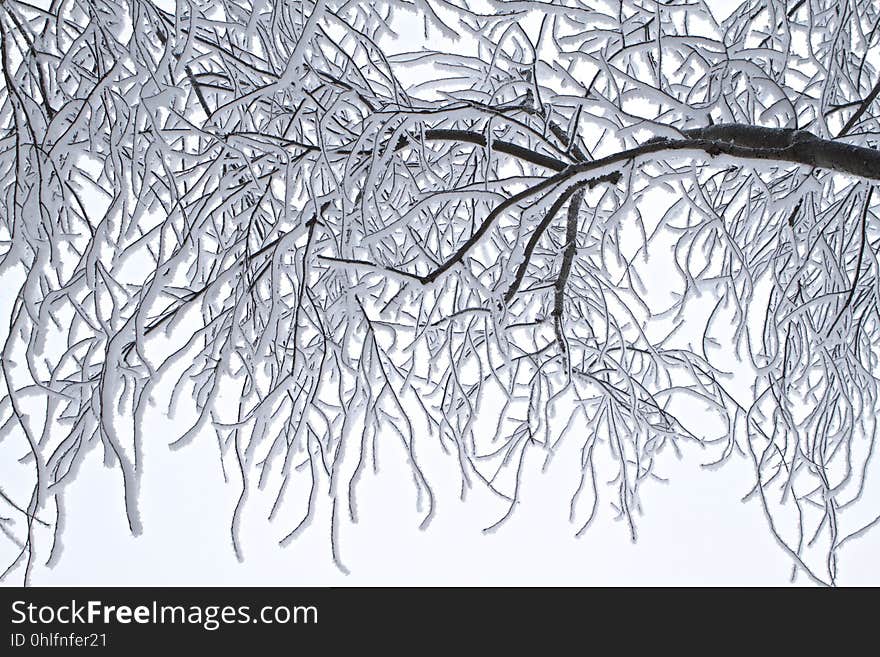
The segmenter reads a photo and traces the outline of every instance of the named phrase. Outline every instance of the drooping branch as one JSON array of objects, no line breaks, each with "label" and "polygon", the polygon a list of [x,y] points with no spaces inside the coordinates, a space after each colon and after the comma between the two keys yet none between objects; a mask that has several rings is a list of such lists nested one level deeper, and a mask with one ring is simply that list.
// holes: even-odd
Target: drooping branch
[{"label": "drooping branch", "polygon": [[[536,184],[509,198],[495,207],[483,220],[478,227],[453,255],[427,274],[419,275],[392,267],[383,267],[384,270],[409,279],[413,279],[424,285],[432,283],[463,260],[465,256],[485,235],[499,216],[508,209],[533,196],[566,181],[573,176],[572,167]],[[620,171],[613,172],[578,182],[563,193],[562,203],[558,199],[547,216],[552,219],[569,194],[579,187],[591,188],[604,183],[616,184],[621,178]],[[376,264],[361,260],[323,256],[319,256],[322,260],[344,264],[364,266],[375,268]]]},{"label": "drooping branch", "polygon": [[541,238],[563,205],[578,189],[578,185],[573,185],[560,195],[548,211],[540,223],[535,227],[525,248],[523,258],[518,268],[513,281],[505,294],[504,301],[509,304],[518,291],[529,265],[533,252]]},{"label": "drooping branch", "polygon": [[[868,0],[854,0],[852,11],[838,12],[834,0],[792,1],[790,9],[751,1],[719,24],[703,4],[628,3],[625,12],[541,3],[489,3],[502,11],[478,17],[461,8],[463,39],[454,45],[434,39],[435,17],[426,15],[424,51],[400,52],[392,3],[222,3],[208,10],[108,7],[73,2],[63,18],[0,0],[2,63],[9,91],[0,107],[0,179],[0,245],[28,265],[6,341],[4,413],[0,439],[15,430],[36,477],[31,500],[0,496],[27,524],[0,523],[28,577],[35,532],[64,526],[63,490],[93,445],[116,451],[124,477],[138,466],[151,406],[170,388],[169,418],[190,386],[199,420],[173,441],[176,447],[205,429],[216,431],[221,461],[234,456],[244,491],[278,484],[269,519],[283,516],[286,490],[308,492],[303,520],[280,541],[284,546],[312,519],[325,482],[331,495],[331,554],[340,568],[336,535],[347,489],[350,520],[355,521],[354,486],[380,435],[401,436],[420,494],[431,490],[415,463],[413,420],[456,447],[464,487],[474,476],[515,507],[528,446],[568,444],[582,436],[580,484],[571,504],[583,491],[594,498],[580,535],[596,515],[604,469],[616,463],[614,508],[630,522],[662,446],[684,439],[725,447],[718,464],[746,445],[757,455],[755,490],[762,496],[781,480],[801,524],[796,542],[776,536],[799,568],[821,583],[834,583],[838,547],[860,533],[837,523],[859,476],[852,443],[877,436],[878,263],[873,243],[877,195],[863,181],[880,179],[880,159],[872,141],[880,84],[866,90],[860,80],[876,79],[876,7]],[[734,346],[755,386],[728,394],[708,350],[727,336],[732,311]],[[810,513],[831,541],[826,578],[802,555]],[[720,416],[691,433],[673,413],[693,395]],[[532,11],[547,13],[537,39],[506,27]],[[44,417],[24,415],[18,400],[37,393],[53,399]],[[600,202],[580,210],[587,189],[606,183]],[[171,75],[156,75],[157,62],[185,75],[183,94]],[[74,187],[107,197],[86,210]],[[787,66],[815,70],[808,78],[772,75]],[[36,511],[55,499],[56,521],[42,521]],[[242,389],[237,409],[223,403],[229,385]],[[687,341],[692,328],[703,329],[703,355]],[[243,499],[230,522],[235,553]],[[69,347],[61,356],[42,347],[49,338]],[[155,333],[161,366],[143,341]],[[605,442],[613,464],[592,459]],[[632,170],[640,184],[618,184]],[[702,309],[719,300],[704,326]],[[694,129],[696,116],[718,124]],[[307,217],[318,198],[322,217]],[[45,157],[31,144],[52,144]],[[767,283],[769,298],[753,292]]]},{"label": "drooping branch", "polygon": [[567,357],[568,349],[563,330],[562,321],[564,310],[565,293],[577,249],[577,239],[579,211],[584,197],[584,190],[581,186],[572,198],[568,211],[566,227],[566,238],[562,264],[554,286],[554,305],[551,315],[553,319],[555,335],[560,349]]},{"label": "drooping branch", "polygon": [[880,78],[871,91],[859,105],[857,109],[846,123],[837,136],[840,138],[846,136],[850,131],[859,121],[864,113],[876,99],[880,93]]}]

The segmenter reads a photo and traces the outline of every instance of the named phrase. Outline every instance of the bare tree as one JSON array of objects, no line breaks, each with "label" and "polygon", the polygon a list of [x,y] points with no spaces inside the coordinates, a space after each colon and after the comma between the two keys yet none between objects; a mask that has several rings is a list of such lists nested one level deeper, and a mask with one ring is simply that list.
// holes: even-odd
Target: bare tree
[{"label": "bare tree", "polygon": [[563,441],[579,445],[581,482],[568,502],[577,532],[587,530],[606,494],[635,539],[640,497],[661,451],[691,443],[713,451],[710,465],[745,456],[754,464],[754,489],[774,536],[799,571],[820,584],[836,583],[840,548],[880,521],[865,492],[877,432],[880,274],[877,182],[880,178],[880,7],[869,0],[748,0],[720,23],[704,1],[606,0],[186,1],[169,10],[149,0],[55,0],[41,7],[22,0],[0,0],[0,155],[3,287],[15,290],[1,362],[5,391],[0,411],[3,470],[26,467],[32,488],[26,495],[3,489],[0,528],[16,551],[5,573],[30,573],[41,532],[54,537],[41,558],[58,560],[65,494],[83,460],[97,448],[118,471],[132,533],[139,533],[138,495],[145,412],[163,386],[173,385],[169,414],[195,404],[195,422],[170,444],[180,448],[204,432],[215,432],[223,469],[235,470],[242,491],[230,528],[240,557],[239,518],[250,491],[274,481],[273,519],[291,496],[307,498],[305,515],[278,535],[284,544],[306,527],[316,505],[329,494],[334,523],[356,519],[356,483],[375,460],[377,440],[397,442],[429,523],[435,495],[419,459],[420,442],[440,442],[460,471],[462,490],[485,485],[507,503],[503,521],[516,509],[526,452],[543,449],[548,463]]}]

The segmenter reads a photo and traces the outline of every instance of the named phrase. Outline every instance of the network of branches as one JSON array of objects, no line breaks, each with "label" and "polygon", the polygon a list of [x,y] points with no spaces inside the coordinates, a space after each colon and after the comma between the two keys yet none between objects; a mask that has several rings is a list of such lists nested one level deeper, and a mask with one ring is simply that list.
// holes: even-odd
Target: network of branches
[{"label": "network of branches", "polygon": [[160,401],[170,415],[192,419],[172,447],[214,436],[224,473],[241,492],[230,527],[235,551],[241,555],[240,519],[250,491],[271,486],[281,543],[294,539],[326,499],[335,523],[357,520],[357,483],[376,463],[378,444],[393,443],[412,476],[425,526],[434,515],[435,492],[419,458],[425,443],[441,446],[461,478],[461,494],[476,485],[492,490],[504,512],[492,528],[516,511],[527,454],[543,452],[546,465],[563,444],[577,445],[580,484],[565,501],[580,534],[609,503],[635,539],[642,497],[662,452],[694,445],[711,454],[706,466],[744,457],[754,466],[754,486],[742,494],[760,503],[774,537],[798,572],[821,584],[836,584],[840,548],[880,521],[866,494],[877,430],[880,278],[877,182],[880,178],[880,6],[870,0],[748,0],[721,21],[704,0],[405,0],[387,1],[135,0],[0,0],[0,272],[9,320],[2,352],[2,471],[24,470],[29,487],[0,486],[0,525],[10,557],[4,576],[29,575],[36,561],[57,562],[67,491],[83,461],[97,452],[117,472],[131,530],[140,533],[139,488],[149,409]]}]

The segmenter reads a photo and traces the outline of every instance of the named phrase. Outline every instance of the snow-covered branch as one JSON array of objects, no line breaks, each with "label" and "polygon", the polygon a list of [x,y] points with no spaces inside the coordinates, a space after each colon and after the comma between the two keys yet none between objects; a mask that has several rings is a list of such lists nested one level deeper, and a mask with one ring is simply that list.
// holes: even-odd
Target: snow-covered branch
[{"label": "snow-covered branch", "polygon": [[28,580],[35,566],[61,558],[66,496],[85,460],[99,455],[115,472],[131,531],[141,530],[140,479],[159,434],[150,423],[174,417],[179,431],[165,441],[177,449],[208,437],[239,500],[229,524],[236,555],[248,554],[241,518],[264,490],[273,491],[267,514],[284,546],[305,531],[324,503],[330,510],[331,554],[344,570],[339,529],[357,518],[357,485],[382,450],[411,477],[424,526],[433,519],[436,490],[423,458],[427,445],[441,449],[464,490],[482,486],[500,504],[496,528],[514,514],[534,451],[577,472],[569,510],[579,533],[609,509],[635,539],[642,497],[660,475],[665,456],[698,444],[718,464],[743,456],[754,469],[753,499],[797,571],[822,584],[838,583],[840,551],[876,524],[877,510],[863,492],[871,479],[880,386],[880,227],[875,186],[880,178],[880,8],[873,2],[747,0],[722,19],[709,3],[424,1],[256,3],[226,0],[179,3],[174,13],[148,0],[76,0],[47,7],[9,0],[0,3],[0,271],[6,291],[0,411],[0,464],[20,486],[0,486],[0,524],[9,576]]}]

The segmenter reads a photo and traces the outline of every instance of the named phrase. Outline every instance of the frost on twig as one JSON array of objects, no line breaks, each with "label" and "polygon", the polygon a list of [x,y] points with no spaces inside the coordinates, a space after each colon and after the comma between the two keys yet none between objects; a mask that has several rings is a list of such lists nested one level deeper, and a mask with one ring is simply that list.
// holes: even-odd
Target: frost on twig
[{"label": "frost on twig", "polygon": [[475,485],[493,491],[501,508],[486,530],[498,528],[515,512],[532,452],[549,464],[564,444],[577,445],[579,483],[567,502],[578,534],[589,528],[607,499],[632,538],[662,452],[699,446],[711,454],[707,467],[745,456],[754,466],[754,487],[744,495],[761,505],[773,535],[798,571],[821,584],[837,583],[841,548],[879,521],[864,493],[876,436],[880,282],[877,253],[878,20],[876,3],[747,1],[721,22],[702,0],[681,5],[639,2],[407,2],[185,3],[173,13],[149,0],[80,0],[41,8],[21,0],[0,2],[0,241],[8,327],[3,344],[0,438],[4,471],[24,472],[28,487],[0,487],[0,527],[10,556],[4,575],[29,578],[37,558],[53,564],[61,555],[65,492],[94,453],[116,470],[131,532],[142,532],[139,489],[150,408],[193,421],[169,441],[174,449],[213,434],[224,475],[240,492],[229,528],[235,554],[245,556],[241,517],[256,491],[271,490],[270,518],[283,546],[297,537],[329,497],[332,556],[345,569],[339,524],[358,521],[358,484],[378,466],[378,444],[393,444],[413,483],[423,527],[434,517],[436,494],[423,459],[425,443],[441,446],[459,472],[462,494]]}]

